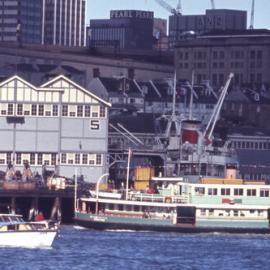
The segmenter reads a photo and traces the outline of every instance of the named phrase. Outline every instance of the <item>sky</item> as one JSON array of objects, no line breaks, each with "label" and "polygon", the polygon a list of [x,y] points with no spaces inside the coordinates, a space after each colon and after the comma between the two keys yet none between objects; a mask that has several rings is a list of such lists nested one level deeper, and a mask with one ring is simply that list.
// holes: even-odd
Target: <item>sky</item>
[{"label": "sky", "polygon": [[[105,19],[109,18],[110,14],[110,10],[115,9],[136,9],[141,10],[154,11],[154,16],[158,18],[164,18],[168,20],[169,12],[162,7],[154,0],[87,0],[87,26],[90,19]],[[270,29],[270,0],[255,0],[255,5],[254,28],[265,28]],[[182,13],[187,15],[192,14],[204,14],[206,9],[211,8],[211,0],[182,0]],[[216,8],[239,9],[248,11],[248,27],[250,23],[250,16],[251,4],[252,0],[215,0]],[[166,2],[175,8],[177,4],[178,0],[166,0]]]}]

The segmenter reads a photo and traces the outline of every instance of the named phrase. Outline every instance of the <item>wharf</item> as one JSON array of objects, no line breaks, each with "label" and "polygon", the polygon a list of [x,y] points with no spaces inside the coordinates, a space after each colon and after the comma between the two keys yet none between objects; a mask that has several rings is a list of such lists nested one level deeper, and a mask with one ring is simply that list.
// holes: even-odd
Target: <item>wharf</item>
[{"label": "wharf", "polygon": [[73,219],[74,205],[74,188],[60,189],[56,190],[43,187],[38,187],[29,190],[25,189],[4,189],[0,188],[0,206],[8,206],[12,210],[19,214],[22,214],[25,219],[28,219],[29,215],[30,209],[34,208],[38,211],[42,211],[46,219],[52,218],[56,218],[61,219],[61,223],[72,223]]}]

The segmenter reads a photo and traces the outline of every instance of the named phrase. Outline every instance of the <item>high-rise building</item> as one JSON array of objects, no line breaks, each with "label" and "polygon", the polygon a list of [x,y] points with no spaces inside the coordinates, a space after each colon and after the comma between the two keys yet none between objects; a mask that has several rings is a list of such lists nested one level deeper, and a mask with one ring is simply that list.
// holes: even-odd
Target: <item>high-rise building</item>
[{"label": "high-rise building", "polygon": [[89,35],[89,45],[92,47],[115,48],[116,49],[134,49],[143,50],[148,49],[148,50],[152,49],[153,45],[153,19],[154,15],[153,12],[144,11],[136,10],[112,10],[110,14],[110,19],[106,19],[90,20]]},{"label": "high-rise building", "polygon": [[26,43],[44,44],[70,46],[83,46],[85,41],[85,10],[86,0],[0,0],[0,41],[4,41]]},{"label": "high-rise building", "polygon": [[40,19],[42,16],[42,0],[0,0],[0,41],[11,42],[34,43],[41,43],[41,38],[42,20]]},{"label": "high-rise building", "polygon": [[47,44],[69,46],[83,46],[85,38],[85,12],[86,0],[43,0],[43,13],[42,20],[43,18],[42,26],[42,44]]},{"label": "high-rise building", "polygon": [[187,15],[177,14],[169,16],[169,44],[172,49],[177,42],[187,38],[192,33],[196,34],[200,34],[215,30],[242,30],[246,29],[247,25],[247,12],[240,10],[218,9],[214,9],[210,10],[206,10],[206,13],[201,15]]}]

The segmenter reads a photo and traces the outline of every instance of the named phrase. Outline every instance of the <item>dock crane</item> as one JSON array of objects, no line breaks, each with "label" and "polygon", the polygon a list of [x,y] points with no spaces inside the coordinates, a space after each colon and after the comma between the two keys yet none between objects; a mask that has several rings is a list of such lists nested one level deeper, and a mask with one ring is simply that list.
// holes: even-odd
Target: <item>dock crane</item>
[{"label": "dock crane", "polygon": [[204,137],[206,142],[211,142],[212,138],[212,135],[218,119],[220,114],[221,108],[225,99],[230,83],[234,75],[235,74],[231,73],[230,74],[227,81],[226,82],[225,86],[223,88],[218,101],[214,109],[206,128],[204,132],[203,137]]},{"label": "dock crane", "polygon": [[254,29],[254,18],[255,4],[255,0],[252,0],[251,12],[250,23],[249,29]]},{"label": "dock crane", "polygon": [[181,0],[178,0],[178,2],[176,8],[174,8],[165,1],[163,0],[155,0],[158,4],[164,8],[172,14],[174,15],[178,15],[182,14],[182,7]]}]

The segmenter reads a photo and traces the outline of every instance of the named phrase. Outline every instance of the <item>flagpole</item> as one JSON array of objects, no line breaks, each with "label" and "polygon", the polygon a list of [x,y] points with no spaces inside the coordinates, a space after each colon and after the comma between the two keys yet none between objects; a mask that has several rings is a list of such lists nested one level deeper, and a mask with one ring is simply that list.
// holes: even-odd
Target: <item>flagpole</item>
[{"label": "flagpole", "polygon": [[126,201],[128,198],[128,194],[129,178],[130,164],[131,154],[131,150],[129,147],[128,153],[128,157],[127,170],[126,185]]}]

